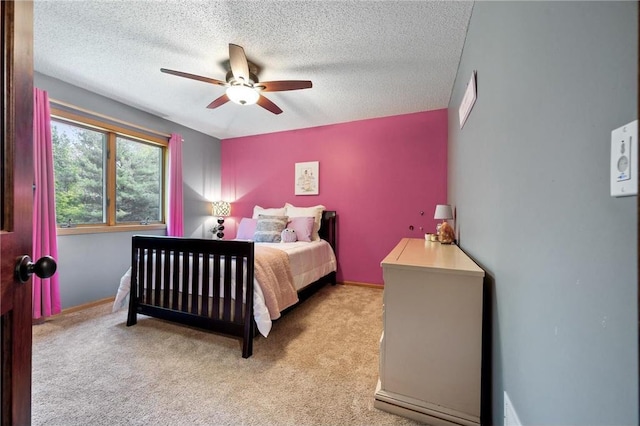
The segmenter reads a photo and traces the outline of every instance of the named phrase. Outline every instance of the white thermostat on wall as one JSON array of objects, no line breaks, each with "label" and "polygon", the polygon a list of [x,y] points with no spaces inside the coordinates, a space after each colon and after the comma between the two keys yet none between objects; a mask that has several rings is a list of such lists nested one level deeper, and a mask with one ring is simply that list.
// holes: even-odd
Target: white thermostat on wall
[{"label": "white thermostat on wall", "polygon": [[636,120],[611,132],[611,196],[618,197],[637,195],[638,189],[638,146],[637,142],[638,132],[638,121]]}]

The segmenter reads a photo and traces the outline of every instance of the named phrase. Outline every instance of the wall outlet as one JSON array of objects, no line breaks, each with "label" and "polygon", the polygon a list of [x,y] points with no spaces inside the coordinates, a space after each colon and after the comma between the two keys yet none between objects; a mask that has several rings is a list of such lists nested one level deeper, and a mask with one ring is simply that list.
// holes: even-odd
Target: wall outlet
[{"label": "wall outlet", "polygon": [[637,195],[638,191],[638,121],[636,120],[612,131],[611,134],[611,163],[610,180],[611,196],[617,197]]},{"label": "wall outlet", "polygon": [[506,391],[504,393],[504,426],[523,426],[516,412]]}]

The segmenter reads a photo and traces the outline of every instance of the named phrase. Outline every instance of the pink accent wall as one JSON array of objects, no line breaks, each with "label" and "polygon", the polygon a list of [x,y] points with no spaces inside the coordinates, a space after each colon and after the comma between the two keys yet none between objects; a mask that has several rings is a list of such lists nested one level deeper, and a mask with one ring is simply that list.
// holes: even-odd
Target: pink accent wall
[{"label": "pink accent wall", "polygon": [[[431,111],[246,137],[223,140],[221,144],[222,198],[232,203],[232,217],[225,221],[227,238],[234,238],[240,217],[251,217],[254,205],[265,207],[282,207],[286,202],[303,207],[322,204],[329,210],[337,210],[339,281],[383,284],[380,261],[404,237],[424,238],[425,232],[435,232],[436,222],[433,218],[435,205],[447,202],[447,109]],[[294,196],[295,162],[319,161],[319,196]]]}]

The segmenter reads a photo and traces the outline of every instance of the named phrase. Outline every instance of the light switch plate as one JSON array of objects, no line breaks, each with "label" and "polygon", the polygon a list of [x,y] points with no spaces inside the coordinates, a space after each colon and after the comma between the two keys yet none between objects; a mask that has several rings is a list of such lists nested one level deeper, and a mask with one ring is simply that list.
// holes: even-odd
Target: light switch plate
[{"label": "light switch plate", "polygon": [[611,132],[611,167],[610,171],[611,187],[611,196],[618,197],[637,195],[638,189],[638,145],[637,141],[638,133],[638,121],[636,120]]}]

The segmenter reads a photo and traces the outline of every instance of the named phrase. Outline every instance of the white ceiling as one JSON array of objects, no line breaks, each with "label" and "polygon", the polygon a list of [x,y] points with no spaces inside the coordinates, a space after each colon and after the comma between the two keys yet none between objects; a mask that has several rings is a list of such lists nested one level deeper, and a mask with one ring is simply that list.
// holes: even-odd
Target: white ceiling
[{"label": "white ceiling", "polygon": [[[466,1],[203,1],[190,0],[150,1],[88,1],[36,0],[34,7],[34,67],[37,71],[221,139],[437,109],[447,107],[465,38],[473,3]],[[314,88],[296,91],[264,93],[283,110],[283,114],[275,115],[257,105],[240,106],[230,102],[216,109],[206,109],[209,103],[224,93],[224,87],[162,73],[159,68],[168,68],[224,81],[226,72],[222,63],[228,59],[228,43],[242,45],[248,59],[261,67],[259,80],[311,80]]]}]

